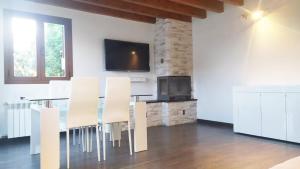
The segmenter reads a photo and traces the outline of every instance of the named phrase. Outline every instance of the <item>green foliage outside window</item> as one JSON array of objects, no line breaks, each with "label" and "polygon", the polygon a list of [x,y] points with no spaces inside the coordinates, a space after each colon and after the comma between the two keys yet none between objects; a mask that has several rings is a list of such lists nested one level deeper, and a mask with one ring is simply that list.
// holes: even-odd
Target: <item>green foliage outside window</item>
[{"label": "green foliage outside window", "polygon": [[46,77],[61,77],[65,76],[65,69],[64,42],[64,27],[63,25],[48,23],[44,23],[45,29],[45,69]]}]

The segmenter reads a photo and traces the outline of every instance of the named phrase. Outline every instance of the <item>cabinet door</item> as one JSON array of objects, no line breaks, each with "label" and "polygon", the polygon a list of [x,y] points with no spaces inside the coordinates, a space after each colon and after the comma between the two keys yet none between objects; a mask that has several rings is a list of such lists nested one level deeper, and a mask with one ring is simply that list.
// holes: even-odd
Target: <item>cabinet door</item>
[{"label": "cabinet door", "polygon": [[261,101],[262,121],[262,136],[275,139],[286,140],[286,121],[285,100],[285,94],[283,93],[262,93],[261,96]]},{"label": "cabinet door", "polygon": [[286,102],[287,120],[287,140],[290,141],[300,143],[300,93],[288,93],[286,96]]},{"label": "cabinet door", "polygon": [[259,136],[261,136],[261,121],[260,100],[260,94],[258,93],[237,93],[235,99],[238,106],[238,109],[236,115],[238,117],[234,117],[238,120],[236,120],[237,124],[236,131],[242,133]]}]

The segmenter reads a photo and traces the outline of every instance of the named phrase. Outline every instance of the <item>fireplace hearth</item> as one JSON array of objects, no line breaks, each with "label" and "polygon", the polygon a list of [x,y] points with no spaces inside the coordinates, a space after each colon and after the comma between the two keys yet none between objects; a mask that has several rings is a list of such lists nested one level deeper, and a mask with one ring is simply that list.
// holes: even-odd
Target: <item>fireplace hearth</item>
[{"label": "fireplace hearth", "polygon": [[158,100],[167,101],[181,101],[190,100],[191,98],[191,77],[189,76],[160,76],[162,77],[158,77],[157,84],[157,92]]}]

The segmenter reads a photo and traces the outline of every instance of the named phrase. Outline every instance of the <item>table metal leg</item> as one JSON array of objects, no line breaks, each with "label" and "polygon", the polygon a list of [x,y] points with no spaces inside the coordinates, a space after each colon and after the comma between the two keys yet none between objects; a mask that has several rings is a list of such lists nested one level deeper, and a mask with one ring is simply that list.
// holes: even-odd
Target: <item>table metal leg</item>
[{"label": "table metal leg", "polygon": [[52,101],[50,100],[46,100],[45,103],[45,107],[50,108],[54,107],[53,106]]}]

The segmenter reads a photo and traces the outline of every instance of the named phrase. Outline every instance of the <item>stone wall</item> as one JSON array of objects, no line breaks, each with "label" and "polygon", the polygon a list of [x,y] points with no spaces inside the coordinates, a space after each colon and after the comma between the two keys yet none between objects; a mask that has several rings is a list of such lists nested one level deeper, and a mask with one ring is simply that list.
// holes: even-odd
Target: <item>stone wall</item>
[{"label": "stone wall", "polygon": [[[194,100],[193,101],[171,102],[165,102],[147,103],[146,111],[147,115],[147,127],[158,126],[171,126],[180,124],[191,123],[196,122],[197,118],[197,102],[198,101]],[[135,125],[134,122],[134,115],[133,108],[131,105],[130,112],[131,127],[133,130]],[[127,123],[122,123],[122,130],[127,130]]]},{"label": "stone wall", "polygon": [[163,124],[162,117],[162,113],[163,103],[161,102],[157,103],[147,103],[147,125],[148,127],[155,126],[159,126]]},{"label": "stone wall", "polygon": [[[155,61],[155,70],[157,76],[192,76],[193,68],[193,64],[192,27],[192,23],[179,21],[172,19],[157,19],[155,26],[154,51]],[[155,103],[147,104],[147,115],[148,126],[164,125],[168,126],[187,123],[193,122],[197,120],[197,101],[185,101],[181,102],[171,102]]]},{"label": "stone wall", "polygon": [[153,126],[161,126],[159,125],[167,126],[171,126],[180,124],[191,123],[195,122],[197,119],[197,102],[198,101],[194,100],[192,101],[172,102],[168,102],[148,103],[147,106],[147,125],[148,127]]},{"label": "stone wall", "polygon": [[162,112],[163,124],[166,126],[171,126],[180,124],[191,123],[195,122],[197,119],[197,101],[184,101],[182,102],[174,102],[164,103],[163,114]]},{"label": "stone wall", "polygon": [[154,48],[155,62],[156,76],[191,76],[193,71],[192,38],[192,24],[188,22],[184,22],[171,19],[157,19],[155,30]]},{"label": "stone wall", "polygon": [[[162,111],[163,103],[159,102],[161,103],[148,103],[146,107],[147,119],[147,125],[148,127],[155,126],[159,126],[163,125],[162,119]],[[134,113],[133,106],[130,106],[130,124],[132,129],[134,128],[135,124]],[[122,123],[122,130],[127,130],[127,127],[128,129],[127,123]]]}]

